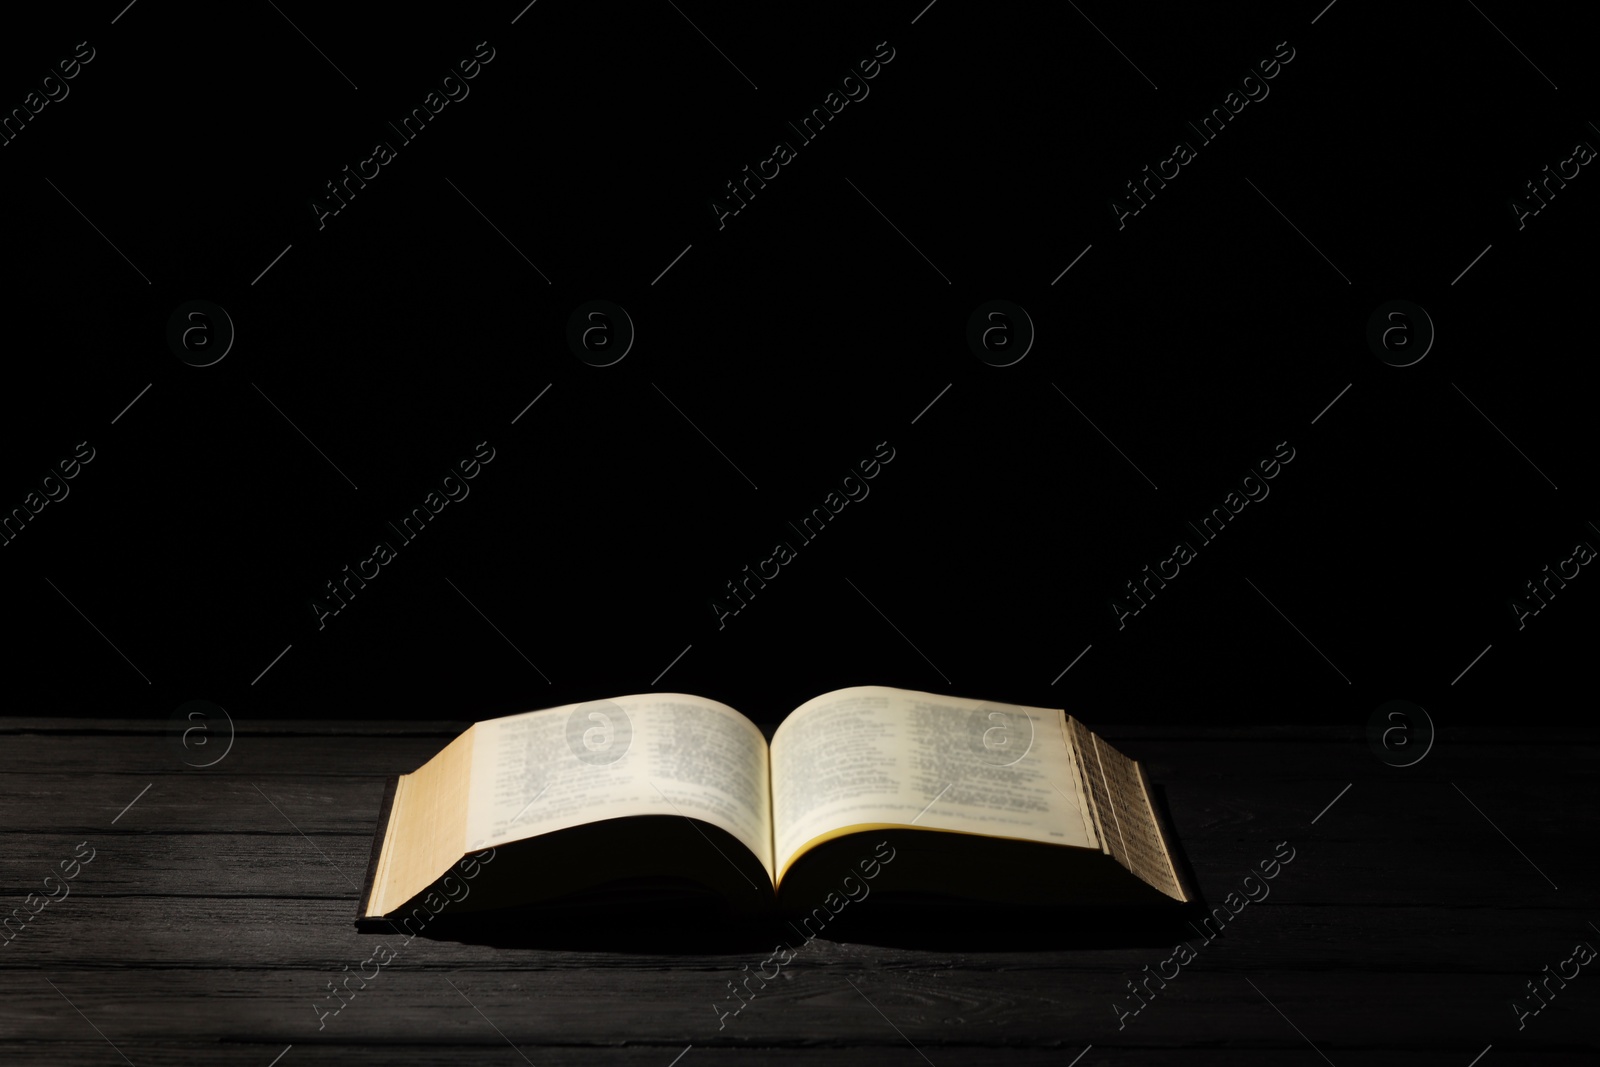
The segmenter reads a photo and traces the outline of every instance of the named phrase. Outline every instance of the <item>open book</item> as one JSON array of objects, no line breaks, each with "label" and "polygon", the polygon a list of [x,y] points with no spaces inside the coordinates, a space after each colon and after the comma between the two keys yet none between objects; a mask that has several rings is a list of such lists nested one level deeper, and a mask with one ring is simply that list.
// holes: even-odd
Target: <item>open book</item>
[{"label": "open book", "polygon": [[709,894],[743,912],[806,910],[837,889],[843,876],[874,877],[873,889],[976,903],[1020,905],[1140,905],[1188,901],[1141,768],[1063,712],[880,687],[854,687],[823,694],[793,709],[767,742],[758,726],[724,703],[684,694],[654,693],[552,708],[478,722],[416,771],[390,781],[357,924],[364,927],[433,914],[621,895],[641,898]]}]

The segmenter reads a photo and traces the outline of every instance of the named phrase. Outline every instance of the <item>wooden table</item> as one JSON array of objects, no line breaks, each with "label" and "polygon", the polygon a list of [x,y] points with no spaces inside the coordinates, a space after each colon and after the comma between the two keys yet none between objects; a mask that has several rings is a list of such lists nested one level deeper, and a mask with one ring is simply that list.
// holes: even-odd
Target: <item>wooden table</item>
[{"label": "wooden table", "polygon": [[[1120,1028],[1114,1004],[1133,1005],[1125,984],[1172,955],[1171,944],[1094,947],[1095,931],[1052,931],[1030,952],[1002,912],[967,930],[936,929],[898,946],[816,941],[722,1030],[714,1008],[743,964],[757,969],[766,949],[714,952],[584,943],[583,931],[566,931],[573,948],[520,948],[356,933],[352,921],[385,776],[414,769],[464,724],[242,723],[221,760],[226,731],[184,750],[166,722],[0,719],[0,794],[8,907],[17,906],[86,841],[94,859],[0,951],[0,1064],[29,1064],[523,1064],[705,1065],[747,1063],[1186,1065],[1595,1064],[1600,978],[1585,967],[1519,1030],[1512,999],[1534,1004],[1524,984],[1566,960],[1579,940],[1598,946],[1595,733],[1443,732],[1424,761],[1403,769],[1381,764],[1358,731],[1325,729],[1110,728],[1103,734],[1144,763],[1165,799],[1201,890],[1216,904],[1284,840],[1295,850],[1264,900],[1246,905],[1212,944],[1191,936],[1197,956]],[[335,1016],[318,1019],[328,982],[358,968],[382,942],[400,953]]]}]

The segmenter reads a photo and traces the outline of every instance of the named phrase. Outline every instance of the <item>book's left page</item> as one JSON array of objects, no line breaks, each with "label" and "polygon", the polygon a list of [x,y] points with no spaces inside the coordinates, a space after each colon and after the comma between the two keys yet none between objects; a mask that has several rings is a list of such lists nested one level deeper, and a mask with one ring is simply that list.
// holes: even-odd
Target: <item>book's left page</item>
[{"label": "book's left page", "polygon": [[564,706],[483,721],[475,725],[463,850],[478,850],[597,821],[644,815],[681,815],[724,829],[751,850],[771,877],[773,870],[767,745],[760,731],[750,720],[726,704],[686,694],[652,693]]}]

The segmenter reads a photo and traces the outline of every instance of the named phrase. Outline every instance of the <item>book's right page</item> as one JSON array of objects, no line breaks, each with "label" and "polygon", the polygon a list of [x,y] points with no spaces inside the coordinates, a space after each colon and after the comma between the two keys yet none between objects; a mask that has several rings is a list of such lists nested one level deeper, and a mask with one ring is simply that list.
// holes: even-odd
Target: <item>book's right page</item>
[{"label": "book's right page", "polygon": [[826,693],[796,708],[777,729],[770,746],[775,858],[779,876],[808,848],[844,834],[879,827],[917,827],[1101,849],[1086,805],[1077,762],[1068,749],[1063,711],[981,701],[885,687],[863,686]]}]

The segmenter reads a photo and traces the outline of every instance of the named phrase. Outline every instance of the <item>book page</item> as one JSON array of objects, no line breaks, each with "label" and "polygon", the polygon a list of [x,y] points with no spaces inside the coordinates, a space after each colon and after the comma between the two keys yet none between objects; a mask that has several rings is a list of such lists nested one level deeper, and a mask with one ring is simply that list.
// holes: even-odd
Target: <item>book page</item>
[{"label": "book page", "polygon": [[987,702],[884,687],[855,687],[818,696],[795,710],[778,729],[771,744],[775,849],[779,875],[810,842],[850,826],[869,824],[911,825],[1084,847],[1100,847],[1080,802],[1081,788],[1064,736],[1062,711]]},{"label": "book page", "polygon": [[563,706],[476,723],[467,818],[467,850],[476,850],[605,819],[641,815],[676,814],[710,823],[735,835],[772,872],[768,767],[765,739],[753,723],[725,704],[694,696],[668,693],[639,695]]}]

